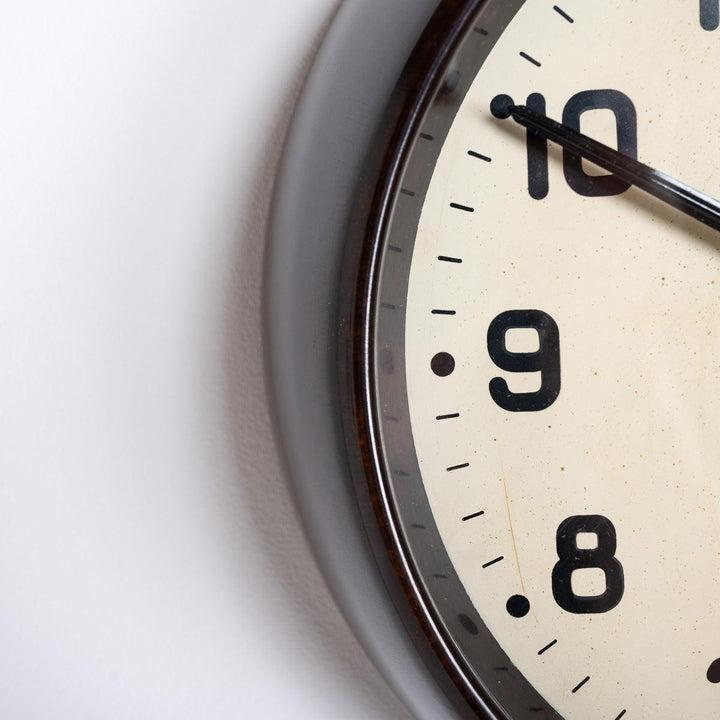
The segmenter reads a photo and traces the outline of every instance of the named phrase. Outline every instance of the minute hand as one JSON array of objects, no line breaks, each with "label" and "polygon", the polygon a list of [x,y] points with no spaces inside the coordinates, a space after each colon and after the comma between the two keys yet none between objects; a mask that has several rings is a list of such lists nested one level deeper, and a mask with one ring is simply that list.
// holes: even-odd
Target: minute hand
[{"label": "minute hand", "polygon": [[558,144],[574,154],[590,161],[627,183],[632,184],[716,230],[720,230],[720,202],[709,196],[604,144],[594,140],[523,105],[510,105],[507,110],[517,122],[532,131]]}]

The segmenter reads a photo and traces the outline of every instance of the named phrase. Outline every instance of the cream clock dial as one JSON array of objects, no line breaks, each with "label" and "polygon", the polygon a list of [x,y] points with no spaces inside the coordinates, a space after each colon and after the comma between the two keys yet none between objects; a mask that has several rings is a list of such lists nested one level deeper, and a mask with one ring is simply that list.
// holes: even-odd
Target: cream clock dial
[{"label": "cream clock dial", "polygon": [[[397,205],[422,200],[419,221],[411,237],[395,241],[390,227],[376,320],[380,337],[387,314],[404,312],[403,356],[408,415],[419,481],[448,560],[475,611],[515,667],[560,716],[585,720],[712,718],[720,711],[720,446],[715,440],[720,421],[720,236],[717,231],[514,122],[507,107],[521,104],[707,194],[720,196],[720,107],[717,100],[720,34],[708,31],[718,3],[564,0],[559,6],[545,0],[528,0],[519,7],[470,83],[444,138],[421,131],[415,144],[443,142],[424,193],[405,178]],[[395,300],[393,245],[412,254],[403,305]],[[448,573],[439,571],[427,581],[430,594],[443,593]],[[409,521],[405,528],[410,545],[428,524]],[[396,343],[377,348],[379,374]],[[383,406],[382,379],[376,402]]]}]

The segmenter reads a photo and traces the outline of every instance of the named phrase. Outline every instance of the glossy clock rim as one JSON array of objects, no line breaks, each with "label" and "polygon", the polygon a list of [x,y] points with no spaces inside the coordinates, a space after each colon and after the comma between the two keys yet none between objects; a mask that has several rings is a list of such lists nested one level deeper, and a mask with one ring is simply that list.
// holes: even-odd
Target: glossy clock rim
[{"label": "glossy clock rim", "polygon": [[[348,448],[341,424],[342,406],[338,363],[345,349],[340,347],[338,328],[349,321],[341,302],[340,279],[349,218],[348,197],[354,197],[365,159],[376,150],[376,135],[385,115],[385,108],[410,53],[437,6],[439,0],[344,0],[314,61],[293,118],[275,185],[263,281],[263,321],[267,386],[278,446],[310,544],[336,601],[365,651],[418,720],[449,720],[467,716],[452,699],[457,692],[453,687],[439,687],[417,649],[426,642],[411,635],[388,600],[387,589],[394,580],[384,575],[370,549],[366,529],[361,521],[350,469],[356,461],[353,450]],[[369,37],[387,52],[367,53]]]},{"label": "glossy clock rim", "polygon": [[[434,650],[474,711],[481,717],[505,718],[510,710],[515,718],[543,709],[559,717],[520,674],[478,616],[447,556],[428,507],[419,527],[427,538],[419,552],[412,551],[407,524],[401,523],[394,489],[420,476],[415,461],[406,457],[403,472],[387,461],[381,415],[376,385],[383,373],[378,369],[373,348],[377,342],[376,321],[382,311],[378,288],[384,246],[388,246],[388,231],[402,202],[400,181],[415,153],[423,156],[416,162],[422,169],[434,165],[433,151],[417,151],[417,146],[425,141],[425,148],[440,147],[468,86],[492,46],[524,1],[505,3],[501,12],[497,2],[443,3],[407,67],[398,91],[405,105],[389,147],[367,230],[365,254],[359,265],[370,270],[359,284],[362,302],[358,304],[355,355],[357,362],[358,421],[372,502],[404,590]],[[408,418],[396,411],[403,402],[404,379],[397,380],[393,422],[384,425],[405,428],[404,444],[414,458]],[[422,572],[416,558],[426,562],[430,557],[441,566],[443,587],[433,595],[428,584],[429,571]],[[421,484],[415,479],[415,495],[405,495],[404,504],[415,508],[427,504]],[[394,374],[404,376],[402,340],[395,342],[393,364],[401,369]],[[412,184],[412,202],[420,208],[426,188]],[[450,604],[445,600],[445,612],[439,611],[436,602],[449,586]],[[385,338],[403,337],[404,327],[397,323]],[[463,633],[475,635],[463,648],[455,639]],[[426,124],[435,107],[439,130]],[[420,209],[409,212],[411,233]],[[408,96],[408,87],[417,76],[423,79]],[[457,610],[450,619],[447,605],[458,602]],[[454,93],[456,97],[444,108],[444,96]],[[410,476],[396,483],[391,477],[398,473]],[[447,88],[457,82],[466,87]],[[447,625],[452,621],[456,627],[452,632]],[[483,28],[475,25],[481,17]],[[433,48],[428,59],[427,47]]]}]

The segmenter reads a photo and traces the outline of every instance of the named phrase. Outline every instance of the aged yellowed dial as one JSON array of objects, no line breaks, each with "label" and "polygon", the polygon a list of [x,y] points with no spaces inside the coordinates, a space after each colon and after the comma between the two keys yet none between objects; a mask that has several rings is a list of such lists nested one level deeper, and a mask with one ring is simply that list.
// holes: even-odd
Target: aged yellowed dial
[{"label": "aged yellowed dial", "polygon": [[558,717],[570,720],[710,720],[720,714],[720,303],[720,232],[668,201],[653,196],[514,121],[506,108],[520,105],[669,176],[712,205],[720,193],[720,39],[717,1],[530,0],[481,3],[445,69],[445,79],[406,140],[378,247],[369,322],[369,395],[388,504],[430,611],[471,683],[496,698],[498,717]]}]

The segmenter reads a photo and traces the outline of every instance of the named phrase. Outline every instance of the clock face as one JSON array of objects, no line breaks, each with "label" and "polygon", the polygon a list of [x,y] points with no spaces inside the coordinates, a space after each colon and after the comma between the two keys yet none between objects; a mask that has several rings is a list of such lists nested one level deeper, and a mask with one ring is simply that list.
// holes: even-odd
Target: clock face
[{"label": "clock face", "polygon": [[515,123],[506,110],[509,104],[526,106],[710,195],[720,198],[720,39],[718,0],[637,0],[486,2],[461,21],[435,91],[408,129],[397,172],[385,192],[390,209],[380,231],[367,313],[366,391],[383,506],[419,604],[473,705],[504,718],[551,717],[585,720],[630,718],[708,720],[720,712],[720,271],[720,233]]}]

